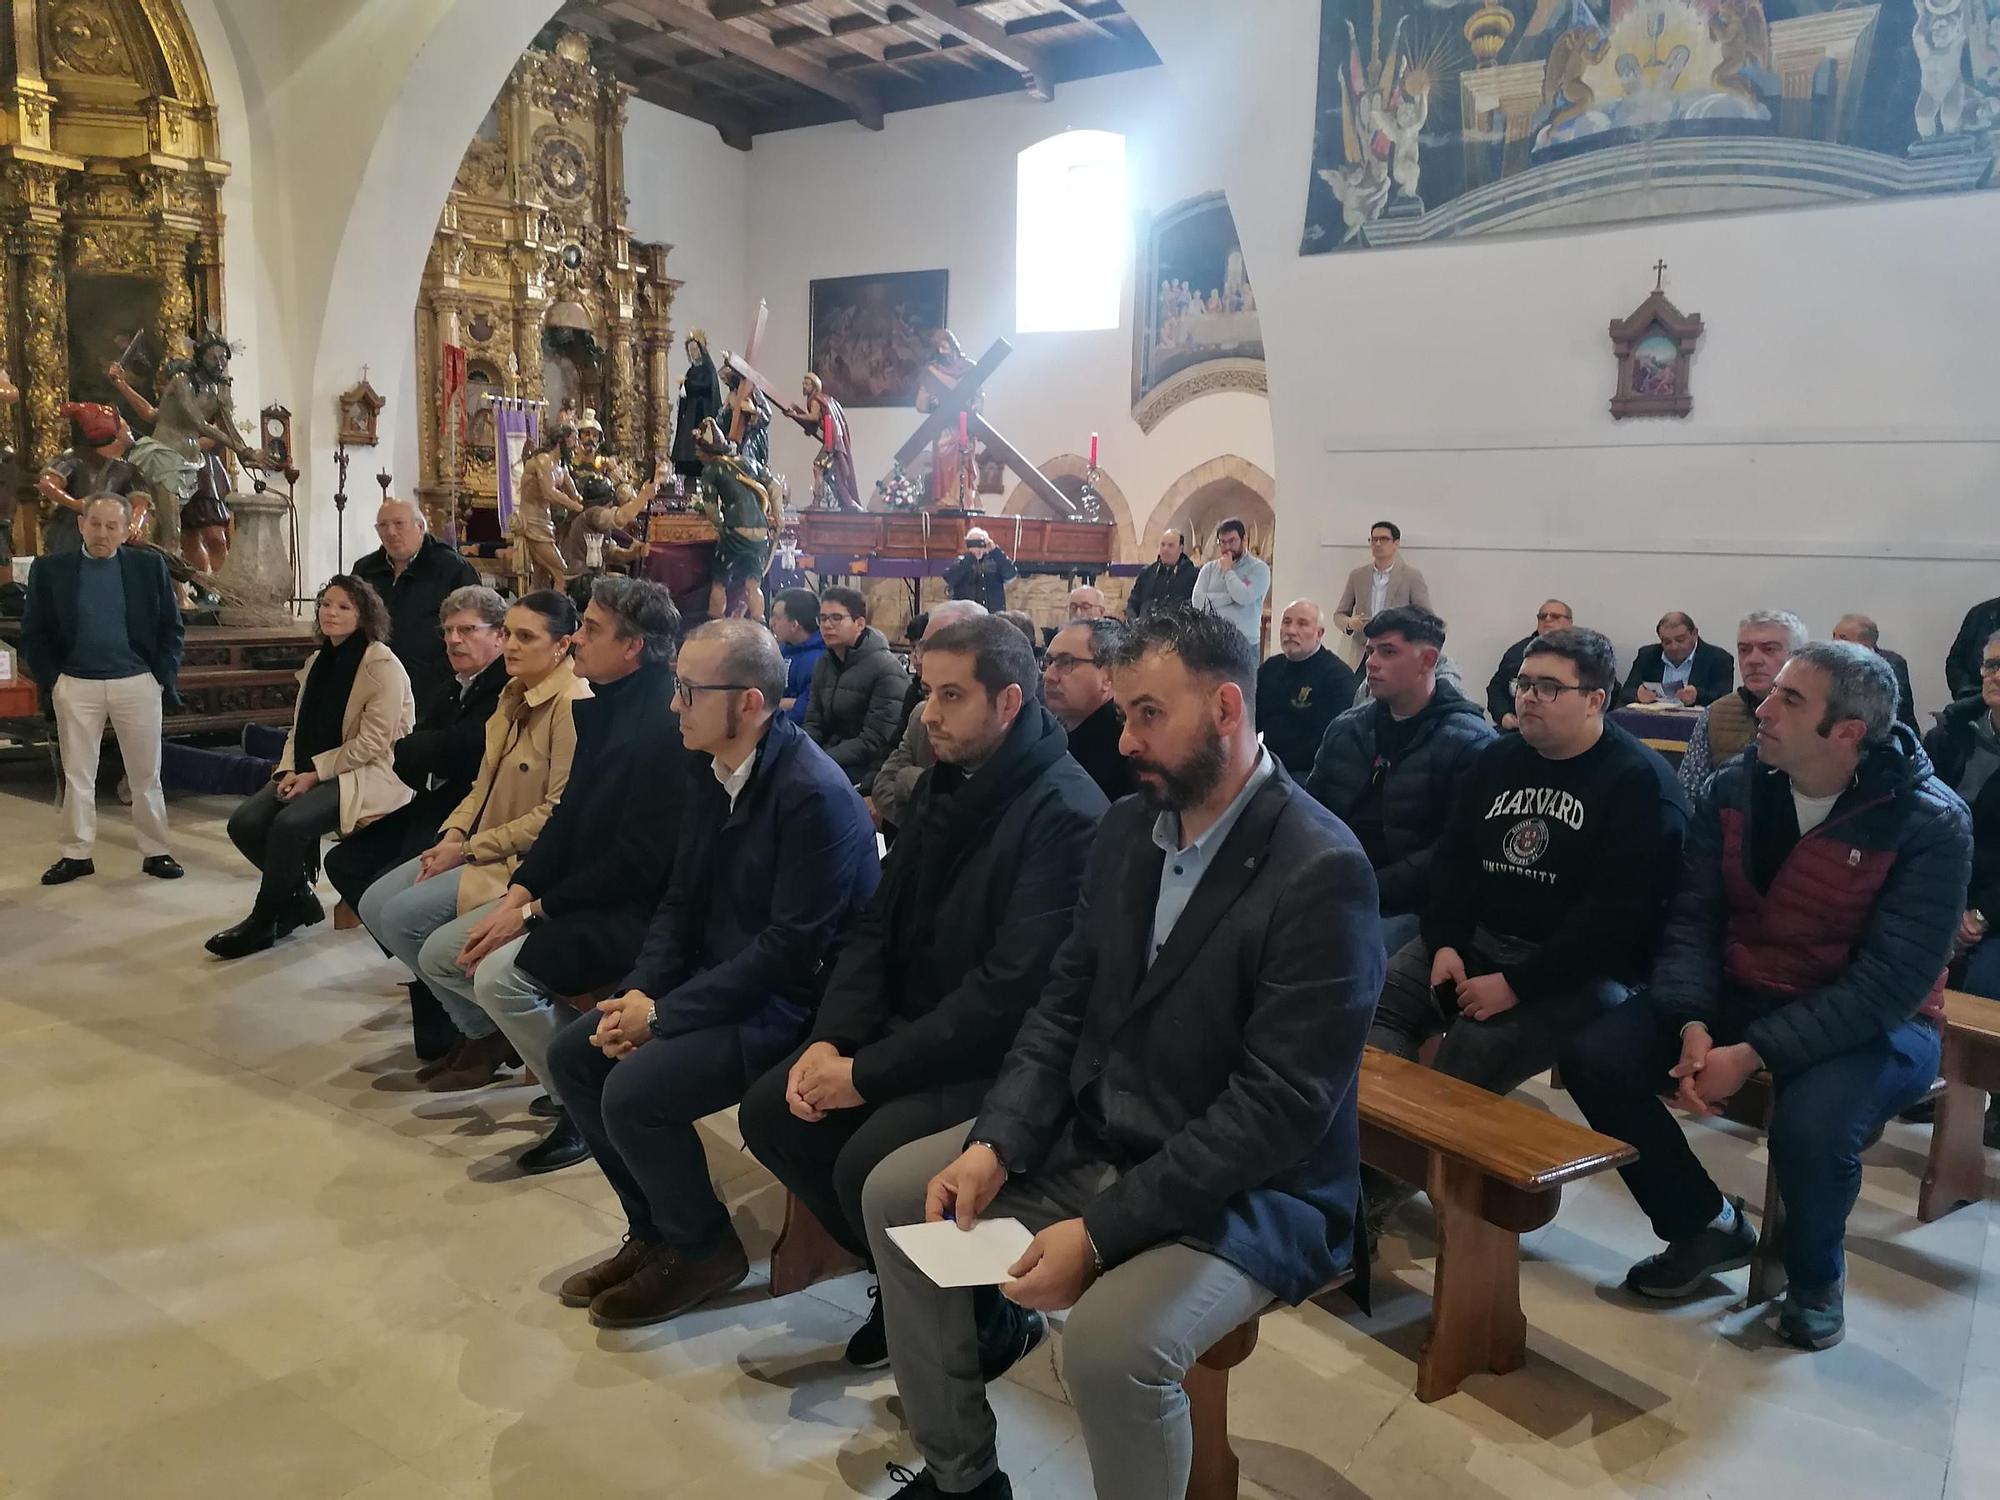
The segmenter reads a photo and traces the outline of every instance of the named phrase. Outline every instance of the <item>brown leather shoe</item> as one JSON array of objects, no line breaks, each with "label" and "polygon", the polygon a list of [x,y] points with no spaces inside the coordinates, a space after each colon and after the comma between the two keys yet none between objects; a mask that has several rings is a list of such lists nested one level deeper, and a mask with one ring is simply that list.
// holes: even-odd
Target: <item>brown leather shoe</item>
[{"label": "brown leather shoe", "polygon": [[427,1083],[440,1074],[454,1067],[458,1062],[465,1040],[462,1038],[453,1042],[443,1056],[425,1064],[416,1070],[414,1076],[417,1081]]},{"label": "brown leather shoe", "polygon": [[624,1283],[600,1293],[589,1306],[593,1325],[614,1329],[642,1327],[667,1321],[740,1284],[748,1276],[749,1264],[743,1246],[732,1231],[723,1249],[705,1259],[691,1260],[670,1247],[664,1247]]},{"label": "brown leather shoe", "polygon": [[663,1248],[658,1242],[643,1241],[627,1236],[616,1253],[609,1258],[572,1275],[563,1282],[559,1290],[560,1301],[568,1307],[588,1307],[597,1296],[622,1284],[634,1275]]},{"label": "brown leather shoe", "polygon": [[463,1091],[484,1087],[498,1080],[504,1067],[513,1055],[511,1045],[504,1034],[497,1031],[490,1036],[468,1040],[462,1044],[451,1066],[427,1080],[426,1087],[433,1092]]}]

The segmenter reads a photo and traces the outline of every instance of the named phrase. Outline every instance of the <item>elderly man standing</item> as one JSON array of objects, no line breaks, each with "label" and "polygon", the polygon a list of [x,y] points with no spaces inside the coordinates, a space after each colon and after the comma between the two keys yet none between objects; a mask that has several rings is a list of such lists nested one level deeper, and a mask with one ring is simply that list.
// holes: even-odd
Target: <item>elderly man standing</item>
[{"label": "elderly man standing", "polygon": [[386,499],[377,514],[375,529],[381,545],[355,562],[353,574],[373,587],[388,608],[392,626],[389,644],[410,678],[414,700],[419,706],[430,704],[454,674],[447,657],[440,621],[440,608],[453,590],[481,583],[473,566],[454,550],[429,535],[421,508],[407,500]]},{"label": "elderly man standing", "polygon": [[1757,731],[1756,711],[1768,693],[1781,666],[1808,641],[1808,629],[1798,616],[1787,611],[1759,610],[1746,615],[1738,625],[1737,656],[1741,686],[1709,705],[1696,725],[1677,775],[1690,801],[1704,794],[1717,771],[1755,739]]},{"label": "elderly man standing", "polygon": [[1006,584],[1019,574],[1016,565],[982,528],[975,526],[966,531],[963,554],[953,563],[944,580],[951,598],[979,602],[990,612],[999,612],[1007,607]]},{"label": "elderly man standing", "polygon": [[66,785],[62,855],[42,876],[43,885],[56,885],[95,873],[96,780],[104,725],[111,723],[132,792],[132,809],[144,874],[167,880],[185,873],[170,851],[160,770],[164,703],[177,700],[174,685],[180,664],[184,632],[173,586],[162,555],[150,549],[121,546],[130,529],[130,503],[119,496],[98,496],[87,502],[81,521],[82,550],[40,559],[31,572],[21,636],[23,657],[57,723]]},{"label": "elderly man standing", "polygon": [[1287,604],[1280,621],[1280,652],[1265,660],[1258,671],[1256,717],[1265,745],[1294,778],[1304,782],[1310,772],[1331,721],[1355,702],[1356,674],[1325,646],[1324,616],[1318,604],[1305,598]]},{"label": "elderly man standing", "polygon": [[1271,586],[1270,566],[1247,551],[1247,530],[1243,520],[1231,516],[1216,527],[1217,555],[1200,568],[1191,600],[1194,607],[1214,613],[1234,624],[1255,652],[1261,643],[1263,607]]},{"label": "elderly man standing", "polygon": [[1183,535],[1179,530],[1169,529],[1161,534],[1156,561],[1143,568],[1135,579],[1127,604],[1127,620],[1135,622],[1144,616],[1190,600],[1198,574],[1198,567],[1186,553]]}]

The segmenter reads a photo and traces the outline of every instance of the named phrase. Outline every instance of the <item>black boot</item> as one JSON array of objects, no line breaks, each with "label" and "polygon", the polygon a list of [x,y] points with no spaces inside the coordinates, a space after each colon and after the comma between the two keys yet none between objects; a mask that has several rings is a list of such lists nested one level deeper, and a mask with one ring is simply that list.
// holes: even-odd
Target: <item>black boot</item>
[{"label": "black boot", "polygon": [[431,1062],[443,1058],[463,1038],[438,1000],[426,984],[419,979],[406,982],[411,1010],[413,1043],[420,1061]]},{"label": "black boot", "polygon": [[205,943],[206,950],[223,960],[233,959],[271,948],[279,935],[272,916],[259,906],[243,921],[212,936]]},{"label": "black boot", "polygon": [[579,1129],[565,1110],[557,1115],[555,1127],[545,1139],[522,1153],[517,1162],[523,1174],[532,1175],[555,1171],[591,1157],[591,1149]]},{"label": "black boot", "polygon": [[274,923],[277,937],[287,936],[295,930],[321,922],[325,917],[324,909],[308,887],[302,886],[283,902],[276,914]]}]

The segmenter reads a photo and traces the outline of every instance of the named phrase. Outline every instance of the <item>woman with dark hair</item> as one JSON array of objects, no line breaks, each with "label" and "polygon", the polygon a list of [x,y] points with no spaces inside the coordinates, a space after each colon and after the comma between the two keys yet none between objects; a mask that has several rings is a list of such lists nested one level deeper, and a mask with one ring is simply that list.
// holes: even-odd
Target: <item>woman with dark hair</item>
[{"label": "woman with dark hair", "polygon": [[247,919],[209,938],[206,948],[226,960],[271,947],[277,939],[323,918],[323,910],[309,888],[317,873],[320,840],[331,831],[344,836],[405,805],[414,793],[394,772],[393,745],[414,726],[415,710],[409,677],[389,646],[390,623],[386,606],[369,583],[340,573],[324,584],[315,603],[320,647],[298,675],[300,686],[292,727],[270,783],[246,800],[228,820],[231,841],[263,875],[254,905]]},{"label": "woman with dark hair", "polygon": [[363,896],[357,911],[371,934],[431,987],[464,1038],[447,1055],[417,1072],[432,1091],[456,1091],[490,1083],[517,1045],[542,1070],[531,1024],[524,1043],[512,1043],[499,1024],[515,1029],[513,1016],[491,1017],[475,984],[484,965],[459,966],[469,928],[505,894],[517,867],[541,831],[568,781],[576,742],[571,707],[592,692],[574,670],[570,648],[580,620],[575,603],[564,594],[540,590],[521,599],[506,613],[503,655],[509,681],[487,726],[483,764],[469,793],[444,822],[434,846],[379,878]]}]

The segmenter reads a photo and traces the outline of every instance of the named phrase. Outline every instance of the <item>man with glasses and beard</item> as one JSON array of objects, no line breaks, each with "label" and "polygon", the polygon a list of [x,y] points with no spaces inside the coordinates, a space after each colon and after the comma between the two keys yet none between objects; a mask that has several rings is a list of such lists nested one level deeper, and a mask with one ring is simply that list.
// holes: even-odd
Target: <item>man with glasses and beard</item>
[{"label": "man with glasses and beard", "polygon": [[1296,1304],[1350,1269],[1358,1191],[1357,1078],[1365,1032],[1383,967],[1374,876],[1354,836],[1292,782],[1255,736],[1255,647],[1230,619],[1182,606],[1135,621],[1109,655],[1115,696],[1126,722],[1123,742],[1142,792],[1105,815],[1066,940],[978,1118],[900,1149],[869,1176],[863,1211],[880,1280],[891,1363],[924,1470],[899,1495],[1008,1497],[983,1384],[974,1291],[936,1287],[888,1236],[890,1228],[927,1220],[1014,1216],[1037,1233],[1000,1291],[1029,1311],[1067,1310],[1065,1381],[1080,1419],[1100,1500],[1160,1500],[1186,1492],[1192,1455],[1189,1407],[1181,1382],[1196,1355],[1274,1300]]},{"label": "man with glasses and beard", "polygon": [[621,1201],[630,1228],[617,1252],[562,1282],[559,1296],[602,1328],[631,1328],[663,1322],[739,1284],[749,1272],[746,1252],[711,1181],[697,1121],[740,1101],[749,1082],[798,1046],[821,996],[823,970],[880,881],[875,835],[865,807],[843,771],[780,711],[787,673],[777,642],[759,622],[737,619],[710,622],[690,634],[680,655],[676,701],[685,748],[711,759],[712,775],[699,772],[689,790],[669,883],[636,961],[618,992],[559,1033],[549,1048],[550,1079]]},{"label": "man with glasses and beard", "polygon": [[[1436,856],[1420,935],[1392,958],[1369,1043],[1413,1061],[1429,1037],[1443,1035],[1433,1066],[1501,1095],[1551,1066],[1561,1045],[1626,996],[1649,966],[1679,862],[1688,816],[1687,804],[1663,759],[1603,716],[1615,679],[1615,658],[1606,637],[1588,629],[1560,629],[1537,637],[1525,657],[1512,694],[1519,733],[1495,738],[1462,777],[1457,801]],[[1370,1171],[1370,1210],[1374,1229],[1411,1190]]]}]

